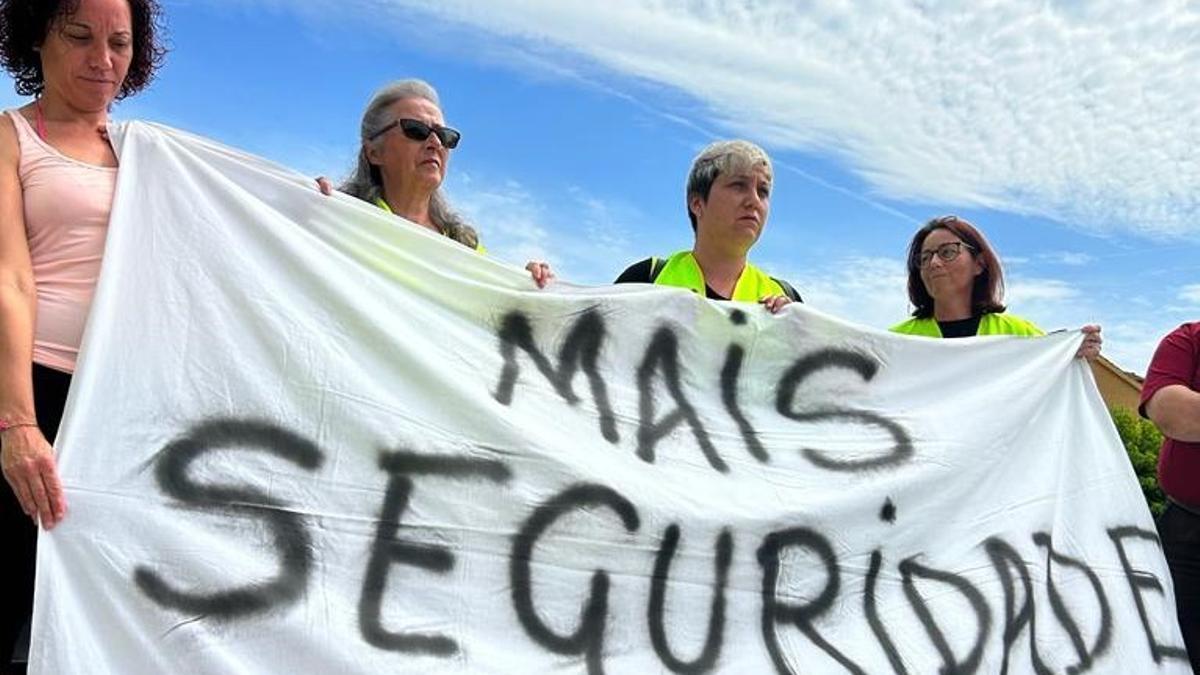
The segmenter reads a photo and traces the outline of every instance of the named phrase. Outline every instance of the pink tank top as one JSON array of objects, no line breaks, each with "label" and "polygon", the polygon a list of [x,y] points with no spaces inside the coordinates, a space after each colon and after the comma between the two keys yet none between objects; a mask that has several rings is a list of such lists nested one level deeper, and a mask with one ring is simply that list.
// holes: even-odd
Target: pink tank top
[{"label": "pink tank top", "polygon": [[33,351],[33,362],[64,372],[73,372],[101,263],[117,174],[116,168],[96,166],[67,157],[42,140],[19,111],[7,110],[17,132],[20,147],[19,174],[23,197],[25,223],[37,293],[36,320]]}]

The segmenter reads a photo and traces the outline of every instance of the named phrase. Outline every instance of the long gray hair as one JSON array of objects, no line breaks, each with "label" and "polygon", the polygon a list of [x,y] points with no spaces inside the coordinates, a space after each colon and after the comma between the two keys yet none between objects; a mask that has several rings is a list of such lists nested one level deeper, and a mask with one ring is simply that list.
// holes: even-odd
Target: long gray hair
[{"label": "long gray hair", "polygon": [[[383,196],[382,176],[378,167],[370,163],[367,156],[367,144],[377,142],[368,140],[383,127],[392,121],[388,113],[388,108],[397,101],[410,98],[424,99],[440,107],[438,95],[434,88],[425,81],[417,79],[407,79],[390,83],[377,91],[363,113],[360,131],[361,144],[356,166],[351,176],[339,186],[339,190],[373,204]],[[439,187],[432,194],[429,205],[429,218],[442,234],[471,248],[476,248],[478,244],[478,234],[449,204]]]}]

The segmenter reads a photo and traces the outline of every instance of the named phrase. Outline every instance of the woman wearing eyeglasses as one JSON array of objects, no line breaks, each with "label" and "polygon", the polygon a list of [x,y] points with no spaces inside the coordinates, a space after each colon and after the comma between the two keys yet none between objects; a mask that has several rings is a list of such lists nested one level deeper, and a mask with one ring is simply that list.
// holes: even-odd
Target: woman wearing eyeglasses
[{"label": "woman wearing eyeglasses", "polygon": [[[983,234],[966,220],[953,216],[932,219],[914,235],[908,250],[908,296],[915,308],[911,318],[892,327],[893,332],[937,338],[952,338],[985,335],[1039,336],[1045,333],[1030,321],[1006,312],[1003,302],[1003,271],[997,255]],[[1086,335],[1077,355],[1090,359],[1099,355],[1101,346],[1100,327],[1089,325],[1082,328]]]},{"label": "woman wearing eyeglasses", "polygon": [[[451,152],[461,140],[460,132],[445,125],[437,93],[431,85],[419,79],[407,79],[390,84],[379,90],[368,104],[361,121],[361,144],[355,171],[338,189],[475,250],[483,251],[477,232],[450,207],[440,188],[445,176]],[[554,276],[548,264],[535,261],[527,264],[526,268],[537,285],[542,288]],[[329,193],[327,181],[317,179],[323,192]]]}]

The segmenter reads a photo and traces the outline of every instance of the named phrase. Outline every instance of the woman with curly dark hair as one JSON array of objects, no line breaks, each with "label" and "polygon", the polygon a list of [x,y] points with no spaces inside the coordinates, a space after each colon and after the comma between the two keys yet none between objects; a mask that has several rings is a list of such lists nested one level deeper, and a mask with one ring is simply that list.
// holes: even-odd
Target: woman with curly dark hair
[{"label": "woman with curly dark hair", "polygon": [[6,599],[0,605],[0,672],[9,672],[15,641],[31,615],[37,523],[48,530],[64,518],[67,508],[50,441],[56,434],[99,270],[116,178],[117,158],[107,136],[108,114],[111,104],[146,87],[165,54],[156,37],[159,8],[155,0],[0,0],[0,61],[15,81],[18,94],[36,97],[31,103],[0,115],[0,465],[10,489],[0,489],[0,534],[8,569],[19,571],[5,579]]}]

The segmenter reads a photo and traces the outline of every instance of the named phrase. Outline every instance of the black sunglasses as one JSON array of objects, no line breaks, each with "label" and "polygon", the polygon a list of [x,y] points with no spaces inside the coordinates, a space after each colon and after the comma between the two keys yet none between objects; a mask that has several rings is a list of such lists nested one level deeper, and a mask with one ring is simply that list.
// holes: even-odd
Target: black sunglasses
[{"label": "black sunglasses", "polygon": [[391,122],[369,137],[367,141],[372,141],[385,133],[398,126],[407,138],[419,142],[424,141],[432,134],[436,135],[441,144],[448,149],[454,149],[461,139],[461,133],[457,130],[449,127],[437,125],[429,125],[418,120],[406,118],[400,118]]}]

